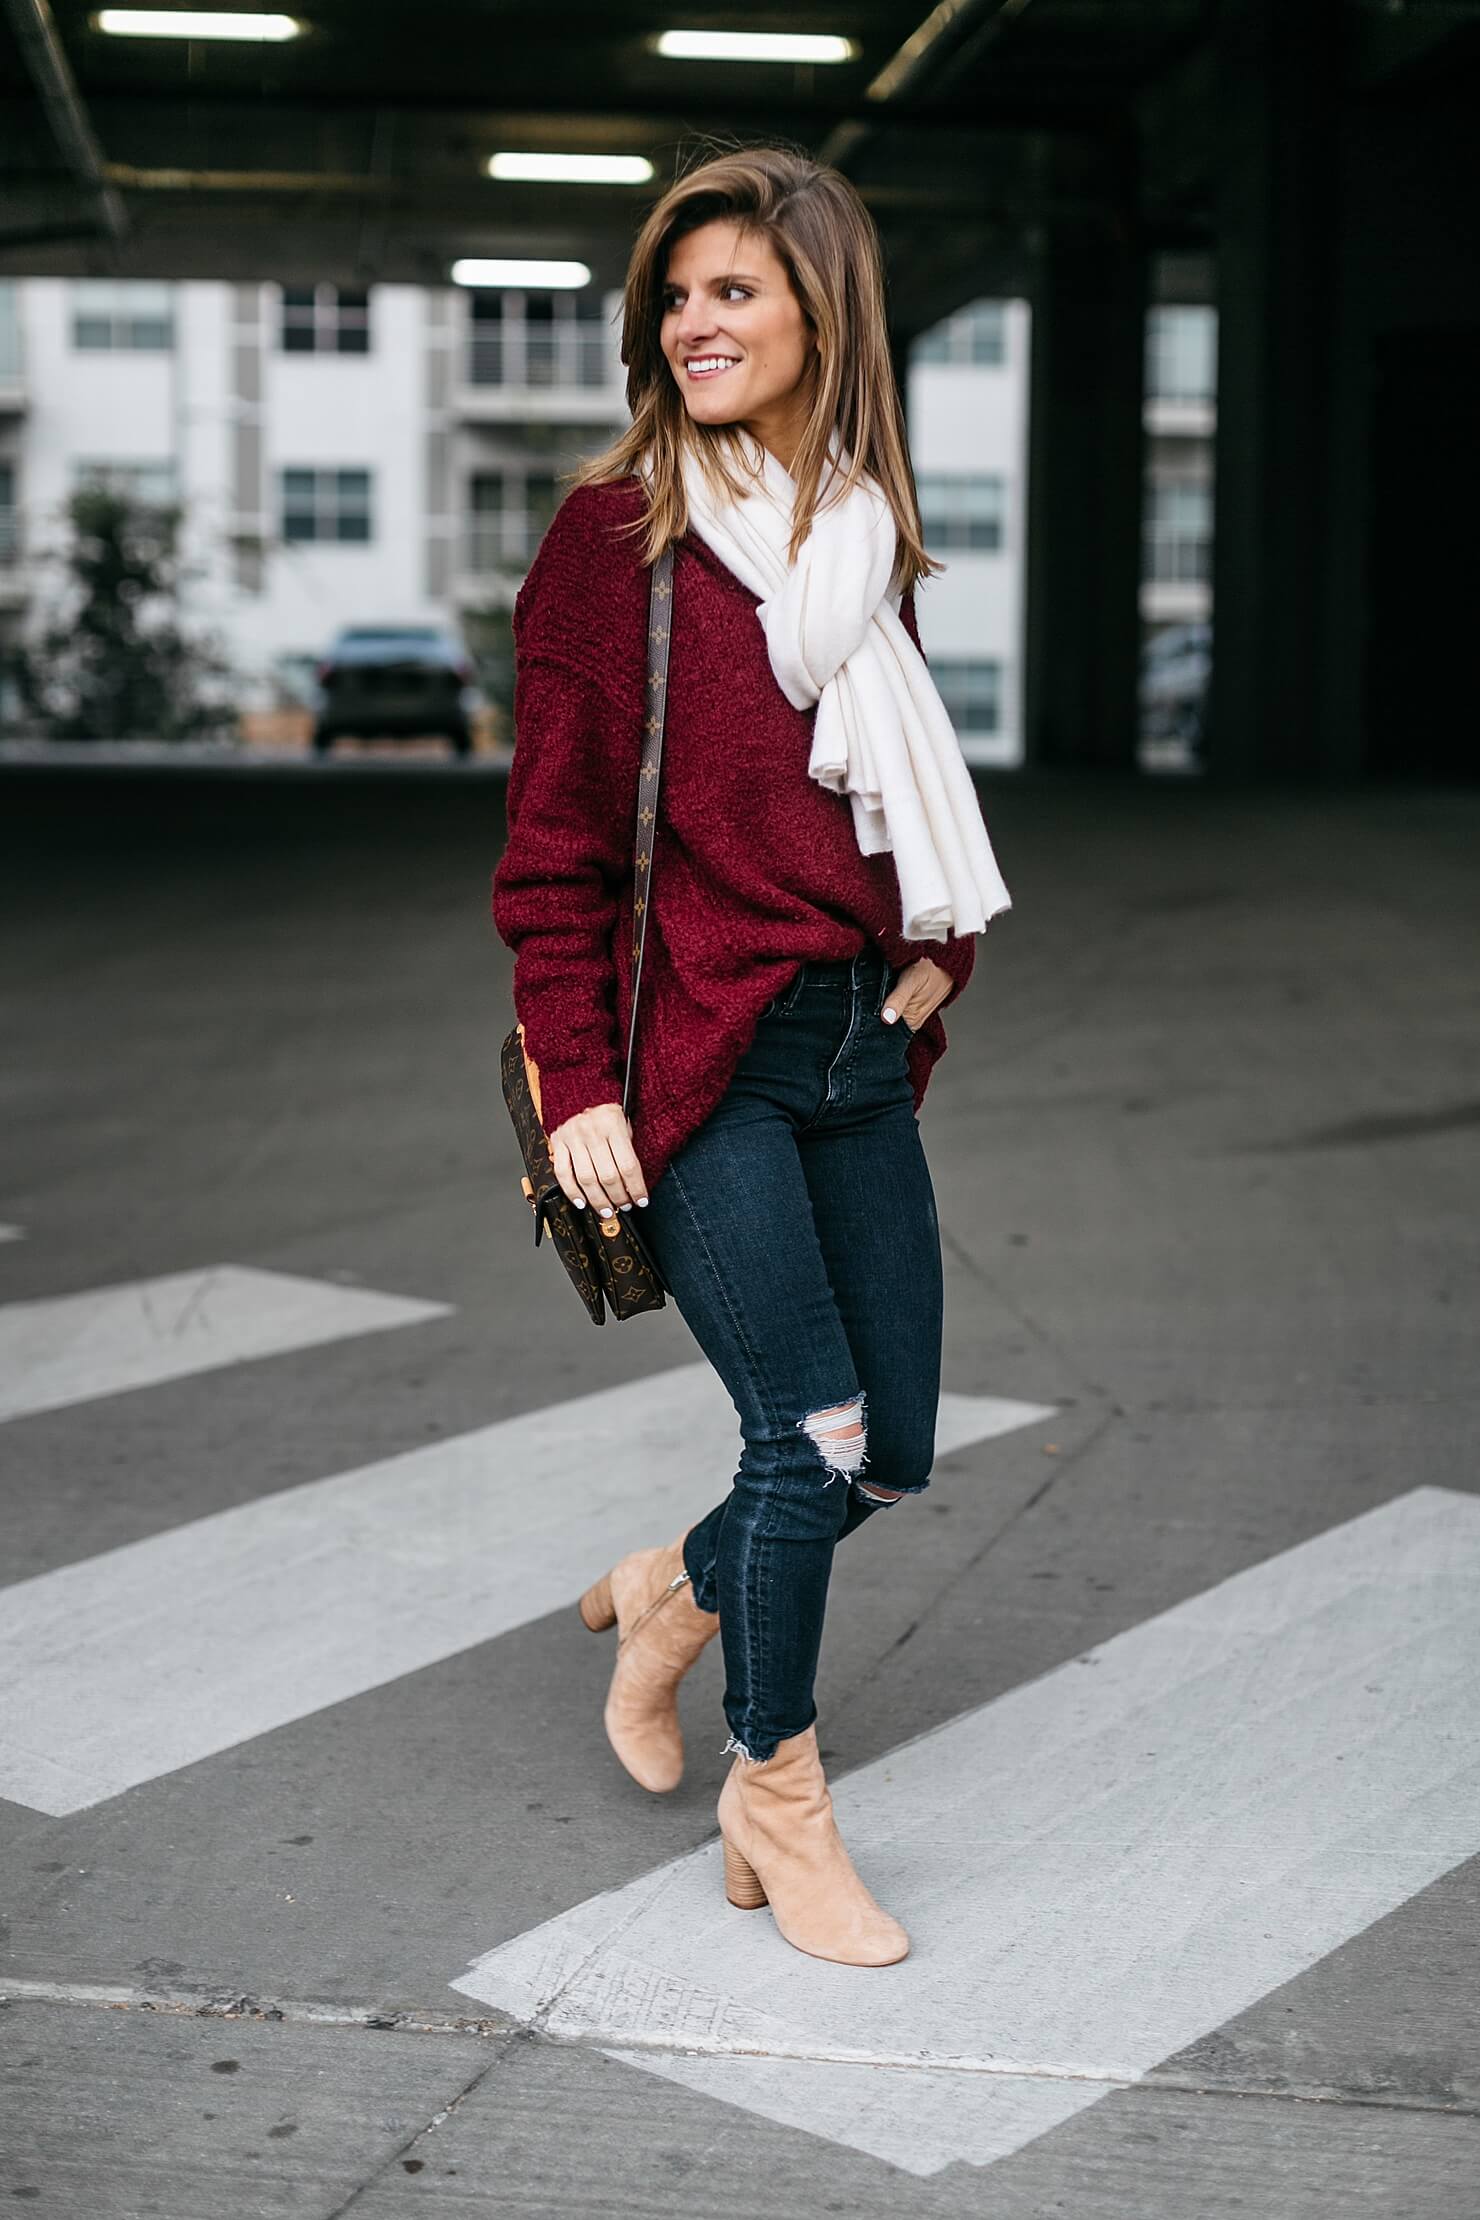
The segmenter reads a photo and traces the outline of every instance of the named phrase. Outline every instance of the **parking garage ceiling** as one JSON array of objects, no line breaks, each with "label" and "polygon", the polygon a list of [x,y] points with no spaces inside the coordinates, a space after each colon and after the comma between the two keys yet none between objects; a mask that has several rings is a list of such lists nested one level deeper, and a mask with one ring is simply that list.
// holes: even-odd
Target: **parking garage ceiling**
[{"label": "parking garage ceiling", "polygon": [[[1208,235],[1210,146],[1216,137],[1213,44],[1240,0],[940,0],[851,0],[847,7],[658,7],[636,0],[542,9],[494,0],[286,0],[303,30],[279,44],[107,36],[82,0],[0,0],[0,272],[444,283],[457,256],[576,256],[602,285],[619,284],[637,219],[674,174],[717,145],[779,138],[837,162],[861,188],[886,237],[895,323],[906,336],[977,291],[1017,286],[1053,226],[1136,226],[1151,243],[1196,248]],[[1314,0],[1308,19],[1355,94],[1448,99],[1473,92],[1480,49],[1480,10],[1465,0]],[[854,58],[837,65],[673,60],[656,51],[660,31],[682,27],[839,33],[857,43]],[[487,176],[488,156],[503,150],[643,154],[654,172],[642,186],[514,183]]]}]

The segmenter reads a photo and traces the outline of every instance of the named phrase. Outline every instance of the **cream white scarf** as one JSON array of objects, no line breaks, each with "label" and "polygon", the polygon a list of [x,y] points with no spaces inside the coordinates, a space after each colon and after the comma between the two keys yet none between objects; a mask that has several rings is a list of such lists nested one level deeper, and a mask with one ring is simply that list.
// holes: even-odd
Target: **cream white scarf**
[{"label": "cream white scarf", "polygon": [[757,596],[771,664],[784,695],[800,710],[817,704],[808,774],[832,791],[849,795],[858,845],[864,855],[893,850],[901,895],[902,936],[909,941],[975,932],[1012,903],[996,863],[973,784],[951,721],[927,667],[898,614],[900,594],[888,586],[895,555],[895,519],[875,479],[866,474],[842,500],[823,507],[834,478],[847,475],[848,453],[835,447],[809,534],[793,567],[787,559],[796,484],[772,454],[748,436],[748,452],[763,466],[764,481],[739,499],[716,504],[695,454],[686,452],[683,470],[690,526]]}]

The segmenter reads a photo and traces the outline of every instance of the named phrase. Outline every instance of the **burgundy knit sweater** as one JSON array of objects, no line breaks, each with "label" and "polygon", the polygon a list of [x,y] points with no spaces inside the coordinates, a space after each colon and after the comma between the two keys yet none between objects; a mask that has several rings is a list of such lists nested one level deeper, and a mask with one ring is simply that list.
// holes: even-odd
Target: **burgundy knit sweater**
[{"label": "burgundy knit sweater", "polygon": [[[629,1114],[635,1151],[651,1190],[676,1151],[717,1106],[765,1008],[806,959],[847,959],[872,941],[895,970],[925,954],[951,974],[953,1001],[974,968],[974,935],[910,942],[900,937],[901,897],[892,853],[860,854],[848,800],[807,775],[814,710],[795,709],[774,679],[754,595],[692,531],[677,542],[664,748]],[[507,788],[508,841],[492,877],[492,921],[515,956],[512,1000],[540,1075],[545,1130],[597,1103],[621,1102],[632,979],[634,826],[645,696],[649,574],[639,557],[640,538],[613,532],[644,507],[637,479],[573,490],[557,511],[514,604],[516,745]],[[947,1037],[937,1009],[906,1050],[917,1112]],[[918,644],[912,595],[900,615]]]}]

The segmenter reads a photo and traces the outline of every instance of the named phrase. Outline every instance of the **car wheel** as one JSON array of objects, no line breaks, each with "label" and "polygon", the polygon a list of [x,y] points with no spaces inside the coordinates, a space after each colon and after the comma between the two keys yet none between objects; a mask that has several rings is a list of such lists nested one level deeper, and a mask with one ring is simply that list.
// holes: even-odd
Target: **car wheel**
[{"label": "car wheel", "polygon": [[465,728],[454,728],[447,736],[454,754],[460,758],[467,757],[472,751],[472,734]]},{"label": "car wheel", "polygon": [[332,750],[334,735],[322,727],[314,727],[311,743],[312,752],[316,755],[326,755]]}]

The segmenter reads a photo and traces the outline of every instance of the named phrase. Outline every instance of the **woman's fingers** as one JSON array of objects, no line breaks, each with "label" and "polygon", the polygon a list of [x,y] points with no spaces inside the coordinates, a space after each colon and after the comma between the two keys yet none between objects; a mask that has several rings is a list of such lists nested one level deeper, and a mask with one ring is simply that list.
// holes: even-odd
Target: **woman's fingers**
[{"label": "woman's fingers", "polygon": [[647,1189],[636,1154],[632,1149],[629,1122],[617,1105],[601,1105],[589,1113],[581,1113],[550,1137],[553,1168],[569,1201],[609,1213],[646,1197]]},{"label": "woman's fingers", "polygon": [[600,1214],[610,1214],[617,1206],[617,1199],[609,1194],[596,1161],[595,1151],[586,1150],[584,1164],[581,1169],[579,1183],[589,1206]]},{"label": "woman's fingers", "polygon": [[610,1207],[627,1210],[647,1193],[641,1170],[627,1134],[608,1132],[592,1147],[593,1164],[604,1196],[609,1198]]},{"label": "woman's fingers", "polygon": [[883,1022],[893,1024],[900,1017],[914,1029],[918,1025],[911,1008],[919,981],[909,978],[914,966],[907,966],[894,977],[881,1011]]},{"label": "woman's fingers", "polygon": [[624,1120],[624,1131],[611,1135],[608,1152],[612,1160],[611,1172],[607,1182],[609,1189],[614,1181],[620,1189],[620,1200],[625,1205],[646,1204],[647,1188],[640,1164],[631,1144],[630,1129],[626,1129]]},{"label": "woman's fingers", "polygon": [[892,1023],[896,1017],[903,1018],[913,1032],[917,1032],[948,996],[952,983],[942,967],[931,963],[929,959],[921,959],[901,969],[894,979],[881,1011],[884,1021]]},{"label": "woman's fingers", "polygon": [[552,1162],[556,1177],[567,1199],[576,1206],[584,1205],[585,1200],[574,1162],[572,1150],[564,1141],[551,1135]]},{"label": "woman's fingers", "polygon": [[574,1143],[573,1153],[579,1186],[589,1207],[607,1215],[617,1208],[624,1197],[616,1187],[610,1157],[610,1150],[602,1140]]},{"label": "woman's fingers", "polygon": [[568,1142],[551,1136],[552,1163],[563,1191],[574,1206],[608,1208],[590,1158],[589,1148],[575,1136]]},{"label": "woman's fingers", "polygon": [[[896,1000],[885,1007],[895,1011],[898,1018],[903,1020],[912,1034],[918,1034],[923,1026],[935,1012],[939,1005],[932,1003],[929,1008],[917,1011],[912,1010],[906,1003]],[[886,1018],[885,1022],[893,1022]]]}]

